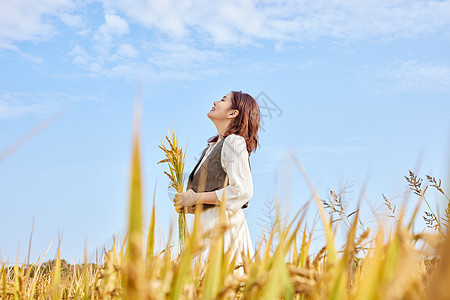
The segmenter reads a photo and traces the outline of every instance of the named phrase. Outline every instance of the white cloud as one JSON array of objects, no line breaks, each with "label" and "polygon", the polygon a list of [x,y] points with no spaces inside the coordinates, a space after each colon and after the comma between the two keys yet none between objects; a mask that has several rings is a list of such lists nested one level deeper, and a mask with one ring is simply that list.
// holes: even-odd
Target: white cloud
[{"label": "white cloud", "polygon": [[37,114],[46,114],[56,112],[64,108],[73,103],[80,101],[97,101],[97,97],[78,95],[73,95],[65,93],[51,92],[20,93],[16,92],[12,93],[4,92],[0,94],[0,119],[8,119]]},{"label": "white cloud", "polygon": [[84,19],[82,15],[78,15],[66,13],[63,13],[58,16],[63,23],[72,28],[83,28],[85,24],[85,23]]},{"label": "white cloud", "polygon": [[32,112],[35,113],[40,113],[43,111],[43,107],[41,103],[37,102],[33,103],[29,103],[19,98],[17,94],[2,94],[0,97],[0,119],[14,118],[21,116],[26,115]]},{"label": "white cloud", "polygon": [[180,67],[183,69],[195,69],[202,65],[208,65],[209,63],[217,61],[223,58],[223,56],[218,50],[200,49],[203,47],[184,41],[171,41],[169,42],[159,41],[156,43],[144,46],[147,48],[150,54],[148,61],[160,69],[179,69]]},{"label": "white cloud", "polygon": [[381,81],[382,87],[378,87],[380,91],[384,92],[411,91],[439,90],[446,91],[450,90],[450,67],[449,65],[420,62],[412,60],[411,60],[397,62],[392,64],[382,71],[378,72],[377,76]]},{"label": "white cloud", "polygon": [[112,40],[110,44],[101,43],[99,40],[94,39],[94,51],[88,52],[84,47],[77,45],[67,54],[72,57],[73,63],[77,64],[88,71],[108,77],[123,77],[131,79],[139,79],[164,80],[168,78],[173,79],[194,79],[201,74],[213,75],[219,73],[215,63],[224,59],[224,54],[218,51],[203,49],[191,42],[181,41],[166,41],[162,39],[153,40],[152,43],[147,42],[143,42],[138,50],[131,44],[126,42],[118,44],[121,40]]},{"label": "white cloud", "polygon": [[[86,41],[76,41],[77,45],[69,54],[75,63],[89,71],[108,76],[122,72],[128,76],[135,74],[150,76],[174,76],[181,78],[191,78],[202,72],[216,73],[215,63],[223,61],[232,50],[269,41],[277,51],[284,51],[293,45],[320,40],[367,40],[377,39],[382,41],[400,38],[412,38],[433,34],[448,37],[450,30],[450,0],[441,1],[403,0],[359,1],[355,0],[323,1],[232,0],[228,1],[185,0],[181,1],[133,0],[126,1],[110,0],[95,1],[88,3],[98,9],[100,1],[104,10],[104,22],[96,28],[87,26],[86,20],[96,15],[87,9],[83,15],[73,13],[80,7],[75,5],[72,0],[43,0],[38,3],[30,0],[0,1],[0,49],[17,49],[16,42],[28,40],[37,41],[50,37],[56,33],[55,21],[60,20]],[[137,27],[142,26],[149,30],[139,40],[130,27],[131,22]],[[251,67],[267,69],[284,67],[255,64]],[[42,59],[29,57],[38,63],[42,63]]]},{"label": "white cloud", "polygon": [[119,41],[120,43],[120,37],[124,35],[129,33],[129,26],[126,20],[119,16],[110,14],[106,14],[104,23],[100,26],[98,30],[93,37],[95,41],[94,46],[95,51],[99,54],[99,58],[98,62],[103,65],[103,61],[115,60],[111,53],[111,49],[116,46]]},{"label": "white cloud", "polygon": [[279,52],[283,52],[284,51],[284,47],[282,46],[284,46],[282,42],[277,42],[275,45],[275,51]]},{"label": "white cloud", "polygon": [[44,63],[44,61],[42,57],[37,56],[26,53],[20,52],[22,51],[17,50],[16,52],[24,59],[32,63],[39,65],[43,65]]},{"label": "white cloud", "polygon": [[114,36],[119,36],[130,33],[129,32],[129,27],[127,21],[119,16],[106,14],[105,17],[105,22],[99,27],[97,38],[101,39],[108,41]]},{"label": "white cloud", "polygon": [[72,63],[86,66],[93,62],[95,59],[89,55],[85,49],[79,45],[76,45],[68,54],[68,55],[73,57]]},{"label": "white cloud", "polygon": [[119,11],[147,28],[156,29],[172,37],[203,36],[218,44],[234,44],[239,45],[260,40],[285,41],[293,41],[300,42],[324,38],[339,39],[404,38],[409,38],[432,33],[447,33],[450,27],[450,1],[423,1],[419,0],[359,1],[355,0],[345,1],[254,1],[250,0],[214,1],[187,0],[183,1],[131,0],[126,2],[114,0],[104,0],[106,8],[113,11]]},{"label": "white cloud", "polygon": [[[236,47],[261,41],[273,41],[277,50],[283,50],[285,42],[304,42],[321,39],[355,40],[374,39],[386,40],[398,38],[412,38],[437,33],[444,37],[448,36],[450,27],[450,1],[394,0],[366,1],[352,0],[342,1],[309,1],[303,0],[279,1],[233,0],[227,1],[179,0],[131,0],[127,1],[109,0],[101,0],[106,13],[105,21],[94,36],[100,41],[108,43],[130,32],[129,20],[164,35],[170,40],[204,39],[205,45],[231,45]],[[73,13],[77,5],[71,0],[16,0],[12,1],[0,0],[0,47],[7,48],[16,42],[29,40],[36,41],[50,37],[56,33],[54,16],[70,28],[79,28],[78,32],[83,35],[89,33],[84,24],[87,16]],[[95,1],[89,5],[98,5]]]},{"label": "white cloud", "polygon": [[4,48],[9,48],[8,46],[16,42],[25,41],[36,41],[48,38],[52,36],[56,33],[56,28],[49,17],[64,14],[75,6],[71,0],[41,0],[37,1],[29,0],[13,0],[15,1],[2,0],[0,3],[0,45]]},{"label": "white cloud", "polygon": [[11,42],[3,40],[0,39],[0,50],[8,50],[17,51],[18,49],[15,45],[11,44]]},{"label": "white cloud", "polygon": [[139,53],[131,44],[125,43],[126,44],[122,44],[118,47],[117,54],[118,55],[123,57],[132,58],[136,58],[139,54]]},{"label": "white cloud", "polygon": [[281,70],[286,70],[291,69],[296,67],[295,65],[286,63],[272,63],[264,61],[260,61],[262,62],[253,63],[247,66],[246,67],[246,71],[252,73],[257,73],[259,74],[264,73],[268,73]]},{"label": "white cloud", "polygon": [[86,48],[78,44],[67,54],[72,57],[73,64],[74,63],[81,66],[91,72],[111,75],[109,72],[114,66],[109,65],[115,61],[117,67],[124,59],[137,58],[139,54],[139,52],[134,46],[129,43],[122,41],[121,37],[129,33],[130,29],[127,21],[118,15],[110,14],[105,14],[104,18],[104,22],[92,36],[92,48],[94,50],[89,52]]}]

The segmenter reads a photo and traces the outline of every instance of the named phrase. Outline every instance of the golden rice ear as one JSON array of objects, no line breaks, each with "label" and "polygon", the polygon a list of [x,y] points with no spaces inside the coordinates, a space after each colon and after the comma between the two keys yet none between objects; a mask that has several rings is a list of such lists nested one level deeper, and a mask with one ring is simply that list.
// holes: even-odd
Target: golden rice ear
[{"label": "golden rice ear", "polygon": [[165,163],[165,162],[169,163],[171,161],[168,159],[164,159],[158,162],[157,163],[157,164],[161,163]]},{"label": "golden rice ear", "polygon": [[[307,211],[303,206],[290,222],[281,218],[277,202],[275,224],[261,242],[257,241],[257,248],[253,257],[240,248],[243,259],[244,275],[239,274],[235,265],[239,252],[233,254],[230,247],[224,254],[224,242],[223,233],[229,229],[223,214],[225,210],[225,198],[221,199],[219,226],[203,231],[200,221],[202,203],[193,208],[195,213],[194,226],[191,235],[186,235],[185,244],[178,254],[174,256],[172,235],[174,224],[170,223],[169,236],[166,242],[163,231],[159,237],[165,248],[156,250],[157,255],[153,255],[155,250],[156,204],[156,184],[154,194],[145,254],[140,252],[145,245],[139,239],[142,235],[142,192],[138,145],[133,138],[130,180],[129,204],[130,208],[128,230],[124,239],[120,241],[114,234],[112,249],[103,251],[103,260],[98,254],[94,263],[88,263],[87,241],[84,250],[84,264],[68,265],[61,256],[61,240],[58,234],[57,254],[53,261],[43,263],[52,243],[38,262],[30,265],[28,259],[19,266],[19,259],[11,266],[0,257],[0,299],[7,299],[222,299],[450,299],[450,290],[446,284],[450,278],[450,238],[445,217],[438,219],[447,230],[443,236],[438,228],[425,232],[416,232],[411,227],[412,221],[405,220],[404,210],[392,229],[386,234],[383,224],[365,230],[358,236],[357,231],[360,220],[360,207],[346,217],[354,216],[344,237],[342,251],[332,252],[336,236],[331,228],[329,236],[325,230],[324,246],[320,241],[314,254],[309,255],[316,223],[319,217],[314,218],[312,229],[301,226]],[[172,187],[181,184],[176,174],[181,174],[185,153],[181,151],[173,130],[170,134],[173,148],[164,153],[169,169],[165,174],[173,180]],[[206,247],[206,238],[210,238],[208,262],[195,264],[199,252]],[[440,185],[437,180],[431,177],[430,184]],[[418,187],[422,199],[426,188]],[[320,215],[324,225],[332,222]],[[413,207],[413,219],[416,215],[418,207]],[[375,239],[371,240],[370,231],[375,232]],[[298,249],[297,236],[302,242]],[[362,248],[369,239],[369,247]]]},{"label": "golden rice ear", "polygon": [[[168,129],[168,133],[165,137],[169,144],[169,148],[166,147],[160,139],[161,144],[158,148],[162,149],[166,157],[166,158],[157,163],[167,163],[169,168],[170,174],[164,170],[164,172],[168,177],[171,184],[168,188],[174,187],[178,193],[182,193],[184,189],[184,173],[183,175],[185,161],[185,157],[176,137],[174,129],[173,128],[171,133]],[[180,212],[178,215],[179,242],[180,252],[181,252],[183,248],[185,243],[185,239],[190,235],[186,227],[185,212]]]}]

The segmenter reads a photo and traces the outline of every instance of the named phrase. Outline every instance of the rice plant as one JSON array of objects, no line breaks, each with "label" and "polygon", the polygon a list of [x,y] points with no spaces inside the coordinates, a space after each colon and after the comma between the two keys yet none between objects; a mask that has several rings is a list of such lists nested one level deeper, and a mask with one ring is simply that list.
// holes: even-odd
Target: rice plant
[{"label": "rice plant", "polygon": [[[359,208],[350,214],[346,213],[340,194],[335,192],[331,193],[331,202],[322,201],[298,160],[292,155],[293,161],[308,182],[326,234],[322,249],[312,253],[311,244],[315,226],[309,231],[305,220],[309,201],[302,207],[290,221],[284,223],[279,212],[279,203],[275,202],[275,213],[271,225],[256,244],[254,257],[245,254],[243,275],[235,271],[236,252],[224,251],[223,231],[227,230],[224,201],[221,202],[219,224],[213,232],[205,233],[201,231],[199,220],[200,210],[195,211],[194,224],[191,234],[186,236],[184,246],[176,257],[172,260],[171,226],[167,243],[162,249],[155,249],[155,193],[146,244],[143,236],[142,225],[143,203],[141,180],[140,139],[137,131],[133,138],[130,168],[129,221],[127,236],[121,241],[114,235],[112,248],[103,250],[96,263],[87,262],[87,246],[83,263],[71,265],[64,260],[59,243],[55,259],[44,262],[51,244],[36,262],[16,262],[12,265],[0,260],[0,299],[303,299],[450,299],[450,291],[446,283],[450,281],[450,241],[448,227],[448,206],[444,217],[433,216],[433,222],[441,222],[437,228],[433,226],[417,233],[412,228],[425,189],[413,172],[408,178],[413,183],[410,188],[419,193],[419,199],[411,219],[405,220],[404,207],[399,211],[387,197],[383,197],[390,214],[395,220],[395,225],[387,235],[382,223],[357,234],[358,225],[362,222]],[[337,247],[333,226],[342,221],[347,232],[346,240],[342,248]],[[448,202],[448,197],[439,180],[427,175],[429,186],[436,188]],[[171,147],[179,150],[170,153],[172,160],[181,162],[181,152],[172,131]],[[207,243],[210,249],[207,262],[194,260]],[[182,170],[173,168],[173,180],[181,185],[174,173],[182,174]],[[433,203],[427,198],[430,210]]]},{"label": "rice plant", "polygon": [[[163,163],[167,163],[169,168],[170,174],[164,170],[164,172],[168,177],[171,184],[169,187],[174,187],[177,193],[182,193],[184,188],[184,176],[183,176],[185,161],[186,150],[184,151],[179,145],[178,140],[176,137],[174,129],[172,129],[172,134],[169,133],[170,138],[166,135],[165,137],[169,144],[167,148],[161,140],[161,145],[158,147],[163,150],[166,158],[156,163],[158,164]],[[188,235],[188,230],[186,229],[186,225],[185,212],[183,211],[179,213],[178,220],[179,238],[180,252],[183,247],[185,242],[186,235]]]}]

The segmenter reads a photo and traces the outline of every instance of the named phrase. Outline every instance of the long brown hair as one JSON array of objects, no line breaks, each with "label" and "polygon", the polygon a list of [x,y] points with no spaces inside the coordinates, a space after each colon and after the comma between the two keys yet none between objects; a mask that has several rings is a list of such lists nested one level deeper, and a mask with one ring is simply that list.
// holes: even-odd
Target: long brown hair
[{"label": "long brown hair", "polygon": [[[239,113],[237,117],[233,119],[228,128],[224,134],[224,138],[229,135],[234,134],[239,135],[245,138],[248,152],[250,157],[252,151],[253,153],[259,144],[258,133],[260,126],[260,110],[258,105],[254,98],[247,93],[232,91],[232,95],[231,100],[232,104],[230,109],[235,109],[239,111]],[[220,136],[216,135],[209,138],[207,142],[216,142]]]}]

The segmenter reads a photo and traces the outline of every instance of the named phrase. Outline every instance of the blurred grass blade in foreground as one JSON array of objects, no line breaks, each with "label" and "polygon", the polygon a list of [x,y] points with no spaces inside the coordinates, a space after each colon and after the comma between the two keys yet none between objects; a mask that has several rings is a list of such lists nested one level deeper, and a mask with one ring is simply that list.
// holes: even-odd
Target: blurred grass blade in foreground
[{"label": "blurred grass blade in foreground", "polygon": [[130,191],[129,200],[129,214],[128,237],[128,247],[126,253],[127,264],[126,273],[126,299],[139,299],[142,286],[141,277],[142,273],[140,269],[142,266],[142,227],[143,223],[142,202],[142,186],[140,154],[140,119],[142,111],[141,97],[136,98],[134,113],[134,126],[132,150]]}]

